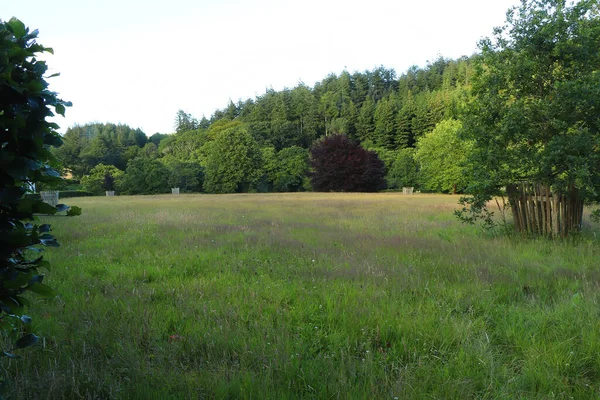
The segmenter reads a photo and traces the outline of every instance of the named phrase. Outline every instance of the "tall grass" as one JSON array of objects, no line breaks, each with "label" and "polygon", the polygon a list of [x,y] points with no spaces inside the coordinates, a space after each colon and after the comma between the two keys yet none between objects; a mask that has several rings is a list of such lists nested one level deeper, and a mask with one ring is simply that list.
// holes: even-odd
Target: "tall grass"
[{"label": "tall grass", "polygon": [[462,225],[451,216],[458,198],[452,196],[381,194],[306,194],[153,196],[73,199],[70,204],[82,206],[85,214],[76,218],[47,217],[62,245],[46,253],[53,266],[46,279],[60,294],[55,300],[33,300],[34,331],[45,336],[40,346],[24,352],[23,359],[1,361],[12,380],[11,397],[17,399],[97,398],[150,399],[243,398],[293,399],[298,398],[599,398],[600,392],[599,240],[590,232],[568,242],[485,235],[475,228]]}]

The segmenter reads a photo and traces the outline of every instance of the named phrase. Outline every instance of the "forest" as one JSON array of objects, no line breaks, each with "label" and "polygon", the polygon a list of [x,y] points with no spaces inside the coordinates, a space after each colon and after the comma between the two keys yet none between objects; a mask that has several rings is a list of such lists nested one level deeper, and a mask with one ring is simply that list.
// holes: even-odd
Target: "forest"
[{"label": "forest", "polygon": [[468,101],[474,56],[451,60],[440,57],[423,68],[414,66],[400,76],[393,70],[381,66],[370,71],[333,73],[311,87],[301,82],[292,89],[277,91],[271,89],[254,99],[240,100],[214,112],[210,118],[198,118],[180,109],[175,118],[174,134],[156,133],[150,135],[126,125],[94,123],[69,128],[63,137],[64,144],[56,150],[56,155],[76,181],[80,181],[85,190],[100,194],[105,188],[104,177],[109,173],[114,179],[114,189],[120,194],[150,194],[168,192],[172,186],[187,192],[229,193],[234,192],[287,192],[313,190],[309,177],[311,147],[324,137],[343,134],[354,143],[376,154],[383,162],[386,187],[390,190],[410,186],[426,191],[449,192],[464,190],[466,184],[459,168],[469,147],[467,142],[457,140],[460,109]]},{"label": "forest", "polygon": [[493,213],[486,208],[490,199],[503,198],[498,207],[504,221],[504,211],[510,207],[517,230],[566,236],[569,231],[581,228],[583,205],[600,202],[600,102],[600,23],[598,2],[586,0],[571,5],[562,0],[528,1],[508,12],[506,25],[495,29],[493,36],[480,40],[478,54],[453,60],[439,57],[422,68],[413,66],[398,77],[395,70],[380,66],[370,71],[333,73],[311,87],[301,82],[292,89],[268,90],[258,98],[241,100],[200,119],[182,110],[177,112],[173,134],[156,133],[148,138],[142,131],[111,124],[91,124],[69,128],[63,138],[64,144],[54,154],[86,191],[99,194],[106,190],[124,194],[158,194],[177,187],[185,192],[219,193],[320,191],[371,192],[412,187],[424,192],[466,193],[457,216],[465,222],[483,221],[493,225]]}]

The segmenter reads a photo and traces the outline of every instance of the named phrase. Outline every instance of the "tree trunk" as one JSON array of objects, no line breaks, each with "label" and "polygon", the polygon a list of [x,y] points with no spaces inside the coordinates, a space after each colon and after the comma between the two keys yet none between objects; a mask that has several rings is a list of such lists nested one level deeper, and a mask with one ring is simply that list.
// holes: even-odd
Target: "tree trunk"
[{"label": "tree trunk", "polygon": [[583,210],[583,202],[577,189],[571,185],[565,193],[552,193],[550,187],[534,183],[522,182],[506,186],[513,217],[515,230],[520,233],[527,234],[541,235],[553,237],[565,237],[571,232],[581,230]]}]

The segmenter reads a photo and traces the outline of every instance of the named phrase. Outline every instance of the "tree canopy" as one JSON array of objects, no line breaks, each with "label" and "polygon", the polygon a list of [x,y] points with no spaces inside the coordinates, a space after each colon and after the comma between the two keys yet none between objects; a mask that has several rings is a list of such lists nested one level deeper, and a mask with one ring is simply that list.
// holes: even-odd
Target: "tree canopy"
[{"label": "tree canopy", "polygon": [[[258,177],[232,190],[282,191],[307,189],[308,158],[304,157],[314,143],[329,134],[343,134],[361,144],[362,148],[374,150],[385,164],[386,178],[395,189],[400,181],[391,175],[394,161],[400,153],[404,154],[404,166],[410,169],[411,160],[405,157],[415,151],[401,151],[414,148],[416,141],[443,119],[457,116],[457,111],[468,88],[472,59],[449,60],[440,57],[423,68],[413,67],[399,77],[394,70],[382,66],[369,71],[349,73],[331,74],[311,87],[301,82],[294,88],[277,91],[270,89],[253,99],[228,103],[226,107],[213,113],[209,119],[203,117],[199,120],[190,113],[180,110],[175,117],[174,134],[155,133],[149,138],[140,130],[124,125],[105,123],[92,123],[69,128],[64,136],[65,145],[54,152],[77,181],[90,173],[99,164],[114,166],[125,174],[121,182],[135,183],[135,189],[129,190],[124,186],[117,193],[152,193],[159,189],[143,188],[143,179],[126,179],[128,164],[133,163],[138,166],[129,170],[156,176],[157,163],[139,163],[140,156],[156,159],[169,170],[167,186],[178,184],[185,191],[223,190],[222,184],[212,185],[219,181],[235,181],[239,178],[223,176],[225,170],[246,175],[256,173]],[[216,167],[215,160],[223,160],[220,145],[214,146],[220,133],[233,127],[245,130],[254,141],[263,160],[260,168],[247,164],[243,167],[227,170]],[[421,183],[410,178],[416,187]],[[147,172],[140,168],[153,168]]]},{"label": "tree canopy", "polygon": [[312,171],[310,175],[312,187],[316,191],[367,192],[376,192],[386,187],[384,178],[385,170],[384,164],[379,158],[375,152],[363,149],[360,145],[350,140],[344,135],[332,135],[319,140],[311,149],[311,163]]},{"label": "tree canopy", "polygon": [[213,193],[224,193],[245,192],[256,189],[257,184],[261,176],[261,170],[263,161],[259,146],[244,125],[237,125],[219,132],[210,146],[209,154],[206,163],[206,179],[204,183],[204,190]]},{"label": "tree canopy", "polygon": [[508,13],[506,25],[496,29],[494,36],[480,41],[481,55],[476,59],[471,100],[462,119],[465,127],[463,138],[474,141],[473,153],[470,158],[475,170],[471,190],[476,196],[480,205],[506,185],[522,181],[530,181],[547,185],[560,192],[572,187],[577,187],[587,200],[600,200],[600,118],[600,22],[598,1],[584,0],[571,4],[563,0],[523,0],[521,5]]},{"label": "tree canopy", "polygon": [[464,191],[468,183],[469,175],[465,173],[467,160],[470,154],[472,146],[471,141],[459,139],[459,131],[462,126],[461,122],[456,120],[444,120],[437,124],[434,130],[426,134],[417,141],[415,158],[420,167],[420,181],[425,189],[432,191],[456,193]]}]

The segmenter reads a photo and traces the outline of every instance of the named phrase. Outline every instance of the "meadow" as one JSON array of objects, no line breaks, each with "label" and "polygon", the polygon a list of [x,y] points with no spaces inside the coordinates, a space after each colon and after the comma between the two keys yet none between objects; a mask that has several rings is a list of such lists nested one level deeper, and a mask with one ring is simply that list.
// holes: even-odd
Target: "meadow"
[{"label": "meadow", "polygon": [[40,220],[51,223],[62,247],[45,251],[52,266],[45,281],[59,293],[55,299],[32,299],[33,330],[43,338],[38,346],[22,351],[20,360],[3,359],[2,366],[12,379],[9,399],[199,399],[286,399],[309,398],[319,399],[600,398],[600,249],[597,228],[585,213],[586,231],[568,240],[526,239],[513,235],[492,235],[462,224],[452,215],[459,197],[447,195],[355,194],[282,194],[197,195],[75,198],[64,202],[82,207],[84,214],[75,218],[45,217]]}]

